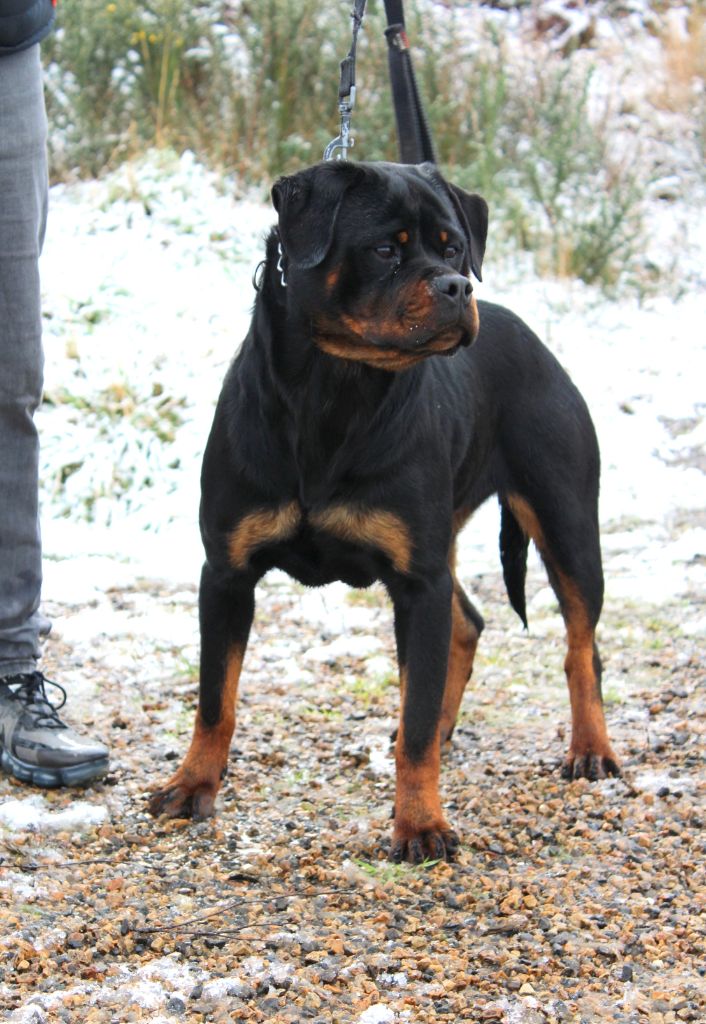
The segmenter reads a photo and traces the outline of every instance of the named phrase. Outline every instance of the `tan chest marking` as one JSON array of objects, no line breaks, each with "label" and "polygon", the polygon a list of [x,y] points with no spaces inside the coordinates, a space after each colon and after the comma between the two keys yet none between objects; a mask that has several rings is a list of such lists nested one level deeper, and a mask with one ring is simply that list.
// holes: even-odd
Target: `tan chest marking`
[{"label": "tan chest marking", "polygon": [[302,518],[301,507],[294,501],[277,508],[261,509],[248,514],[238,523],[229,536],[228,545],[231,565],[237,569],[245,569],[253,551],[269,543],[282,541],[292,536],[298,529]]},{"label": "tan chest marking", "polygon": [[345,541],[365,544],[381,550],[390,560],[396,570],[402,573],[407,573],[411,570],[413,545],[408,527],[399,517],[385,510],[367,510],[345,505],[336,505],[319,512],[313,513],[310,517],[311,526],[332,534]]}]

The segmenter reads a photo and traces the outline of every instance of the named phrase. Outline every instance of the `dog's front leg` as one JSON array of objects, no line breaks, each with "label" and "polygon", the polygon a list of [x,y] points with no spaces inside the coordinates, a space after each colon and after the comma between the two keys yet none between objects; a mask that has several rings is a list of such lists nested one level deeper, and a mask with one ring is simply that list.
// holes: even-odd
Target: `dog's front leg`
[{"label": "dog's front leg", "polygon": [[205,818],[213,813],[215,799],[226,767],[230,743],[235,723],[235,706],[242,663],[254,612],[254,586],[252,581],[239,577],[219,578],[206,562],[202,573],[199,596],[199,607],[201,634],[201,653],[199,703],[192,742],[182,765],[171,779],[150,798],[150,811],[155,815],[166,814],[172,817]]},{"label": "dog's front leg", "polygon": [[458,847],[458,838],[444,819],[439,796],[440,747],[439,729],[448,659],[451,625],[452,579],[447,569],[431,581],[405,583],[402,587],[392,588],[401,682],[401,700],[400,719],[396,742],[396,792],[394,826],[390,856],[392,860],[420,863],[427,859],[452,859]]}]

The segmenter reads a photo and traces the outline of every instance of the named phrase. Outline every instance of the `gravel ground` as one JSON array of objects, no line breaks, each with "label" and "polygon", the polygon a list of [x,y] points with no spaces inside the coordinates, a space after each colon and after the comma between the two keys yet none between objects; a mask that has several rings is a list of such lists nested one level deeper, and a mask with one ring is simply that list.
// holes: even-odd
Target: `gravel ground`
[{"label": "gravel ground", "polygon": [[[0,780],[0,805],[27,800],[44,824],[0,830],[0,1006],[5,1020],[26,1022],[247,1021],[385,1023],[438,1021],[498,1021],[510,1024],[706,1021],[704,773],[706,690],[696,631],[683,625],[699,612],[696,594],[658,607],[608,599],[600,634],[609,729],[625,768],[621,780],[563,782],[558,769],[569,729],[561,621],[536,568],[529,578],[531,629],[526,635],[508,607],[498,573],[464,578],[488,621],[455,738],[442,763],[442,796],[464,843],[457,863],[408,868],[386,862],[393,784],[389,739],[397,709],[390,608],[381,590],[307,592],[282,577],[271,577],[261,589],[254,637],[246,661],[237,732],[217,818],[205,823],[152,820],[145,811],[145,795],[171,771],[189,743],[195,697],[195,589],[169,589],[147,580],[105,594],[103,607],[52,607],[58,632],[47,648],[47,671],[76,682],[69,707],[75,719],[110,740],[113,771],[103,784],[79,793],[29,791],[8,779]],[[114,626],[96,644],[86,626],[98,612]]]}]

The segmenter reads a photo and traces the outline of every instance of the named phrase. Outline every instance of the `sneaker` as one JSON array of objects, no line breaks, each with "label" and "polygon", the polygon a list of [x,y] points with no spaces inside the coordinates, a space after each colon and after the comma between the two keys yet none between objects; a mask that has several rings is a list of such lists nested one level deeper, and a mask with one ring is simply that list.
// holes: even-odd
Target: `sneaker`
[{"label": "sneaker", "polygon": [[[5,772],[24,782],[30,782],[43,788],[81,785],[104,774],[108,767],[108,748],[99,742],[81,738],[68,726],[60,720],[57,712],[66,703],[66,692],[60,685],[45,679],[40,671],[27,674],[17,675],[0,680],[0,765]],[[62,701],[56,706],[50,703],[45,690],[47,684],[60,692]]]}]

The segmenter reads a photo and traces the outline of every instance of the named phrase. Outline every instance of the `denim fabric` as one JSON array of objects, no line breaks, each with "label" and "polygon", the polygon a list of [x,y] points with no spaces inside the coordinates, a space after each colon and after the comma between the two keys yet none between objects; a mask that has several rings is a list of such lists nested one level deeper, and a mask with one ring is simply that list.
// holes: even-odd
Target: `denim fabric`
[{"label": "denim fabric", "polygon": [[41,302],[38,263],[45,230],[47,197],[46,121],[38,44],[26,50],[0,57],[0,677],[34,670],[39,652],[39,638],[51,625],[39,612],[42,571],[41,545],[38,520],[38,437],[32,417],[41,399],[43,376],[43,354],[41,340]]}]

